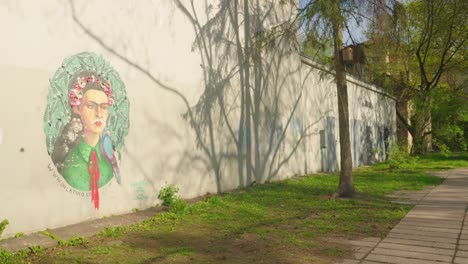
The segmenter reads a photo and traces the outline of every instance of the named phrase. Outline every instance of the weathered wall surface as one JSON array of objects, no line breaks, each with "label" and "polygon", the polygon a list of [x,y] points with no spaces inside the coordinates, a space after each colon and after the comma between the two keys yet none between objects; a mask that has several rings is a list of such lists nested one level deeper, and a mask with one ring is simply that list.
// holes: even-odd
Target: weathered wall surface
[{"label": "weathered wall surface", "polygon": [[[301,103],[301,113],[297,115],[297,126],[307,135],[301,144],[301,148],[295,153],[294,166],[288,175],[292,173],[302,174],[323,171],[339,171],[340,161],[339,129],[336,90],[332,72],[326,67],[317,63],[307,57],[301,57],[302,65],[299,73],[301,81],[306,88],[304,92],[304,97]],[[390,96],[386,94],[379,88],[362,82],[348,75],[348,86],[350,129],[353,163],[354,167],[386,160],[389,144],[395,139],[396,125],[395,100]]]},{"label": "weathered wall surface", "polygon": [[[129,212],[134,208],[145,208],[159,203],[157,196],[160,189],[169,184],[177,185],[183,198],[188,198],[247,185],[255,180],[259,182],[283,179],[295,174],[337,170],[339,161],[338,124],[335,87],[331,76],[321,78],[320,66],[300,56],[298,51],[285,39],[276,41],[274,45],[265,45],[261,63],[251,65],[251,83],[253,99],[258,135],[252,138],[258,151],[258,175],[249,179],[245,171],[239,172],[239,160],[245,161],[237,147],[244,150],[245,143],[238,144],[240,92],[242,65],[235,44],[219,44],[227,39],[235,43],[236,37],[244,44],[244,29],[221,24],[211,28],[207,26],[217,14],[224,14],[229,22],[233,9],[216,5],[206,7],[199,3],[188,13],[198,13],[197,21],[191,20],[181,6],[191,7],[188,0],[177,5],[175,1],[165,0],[155,2],[101,1],[97,2],[47,0],[43,1],[1,1],[0,6],[0,29],[3,33],[0,58],[1,85],[0,124],[0,173],[2,180],[0,187],[0,220],[7,218],[10,222],[2,237],[62,226],[98,217]],[[66,59],[81,52],[91,52],[100,56],[120,75],[129,104],[127,135],[119,139],[120,148],[114,152],[119,158],[121,185],[114,178],[99,188],[99,209],[92,202],[92,190],[77,190],[66,181],[50,155],[46,141],[47,112],[53,77]],[[349,86],[353,157],[355,166],[384,159],[385,128],[393,135],[395,128],[394,100],[381,94],[378,89],[349,78]],[[252,33],[268,32],[292,16],[293,7],[263,0],[256,17],[267,18],[252,26]],[[187,118],[188,106],[192,108],[194,119]],[[198,32],[194,25],[201,25],[204,29]],[[112,125],[115,120],[108,119],[107,125]],[[61,98],[67,106],[69,98]],[[207,152],[199,145],[209,146]],[[207,116],[215,120],[207,123]],[[221,90],[222,96],[216,97]]]}]

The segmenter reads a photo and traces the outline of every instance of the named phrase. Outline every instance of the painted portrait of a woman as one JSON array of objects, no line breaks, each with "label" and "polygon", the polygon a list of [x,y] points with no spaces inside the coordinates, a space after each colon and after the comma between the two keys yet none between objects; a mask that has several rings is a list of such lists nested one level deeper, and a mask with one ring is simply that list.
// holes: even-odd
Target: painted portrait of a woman
[{"label": "painted portrait of a woman", "polygon": [[[125,119],[124,113],[128,115],[128,103],[122,83],[116,73],[106,76],[95,69],[94,65],[88,65],[81,63],[79,68],[73,66],[74,72],[67,71],[63,74],[64,66],[55,74],[66,79],[58,83],[64,87],[56,87],[51,79],[51,89],[49,93],[49,100],[53,91],[59,91],[59,94],[54,96],[56,100],[49,103],[46,113],[47,124],[45,129],[48,140],[49,152],[58,171],[70,186],[80,191],[90,191],[94,208],[99,209],[99,189],[114,180],[121,185],[122,179],[119,168],[119,149],[123,144],[116,144],[118,139],[122,141],[127,132],[128,126],[128,118],[122,122],[118,122],[119,115]],[[77,59],[84,57],[102,59],[93,54],[83,53]],[[116,106],[124,107],[119,112]],[[53,105],[59,106],[54,112]],[[114,88],[112,80],[116,81]]]}]

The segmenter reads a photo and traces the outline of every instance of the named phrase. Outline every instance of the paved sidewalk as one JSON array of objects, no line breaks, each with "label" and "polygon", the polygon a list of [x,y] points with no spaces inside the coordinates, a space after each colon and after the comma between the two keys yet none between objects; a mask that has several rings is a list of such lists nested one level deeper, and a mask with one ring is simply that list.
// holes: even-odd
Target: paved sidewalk
[{"label": "paved sidewalk", "polygon": [[[468,199],[468,168],[448,171],[439,175],[446,178],[442,184],[425,193],[417,202],[417,204],[398,225],[391,230],[387,237],[382,240],[374,238],[369,238],[362,241],[356,241],[352,243],[356,248],[355,258],[344,260],[342,264],[380,264],[384,263],[405,264],[443,264],[447,263],[468,264],[468,219],[467,215]],[[421,192],[415,196],[421,196]]]}]

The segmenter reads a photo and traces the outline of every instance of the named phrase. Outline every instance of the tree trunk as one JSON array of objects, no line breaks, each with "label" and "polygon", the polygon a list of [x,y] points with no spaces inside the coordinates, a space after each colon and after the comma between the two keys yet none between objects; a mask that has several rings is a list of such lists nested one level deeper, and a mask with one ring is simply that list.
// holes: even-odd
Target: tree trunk
[{"label": "tree trunk", "polygon": [[415,111],[413,117],[414,123],[414,133],[412,133],[413,140],[412,143],[412,149],[411,154],[416,155],[421,155],[427,153],[430,149],[430,145],[428,139],[428,133],[430,130],[430,113],[423,110],[421,111]]},{"label": "tree trunk", "polygon": [[[338,19],[333,19],[334,57],[334,63],[336,75],[337,94],[338,102],[339,127],[340,149],[340,174],[339,185],[337,190],[333,197],[352,197],[355,193],[352,174],[352,162],[349,125],[349,114],[347,89],[346,74],[342,58],[341,52],[343,44],[342,37],[342,30],[341,21]],[[340,1],[335,1],[335,7],[340,11]],[[341,12],[337,12],[334,14],[341,14]]]},{"label": "tree trunk", "polygon": [[430,137],[428,137],[431,132],[431,110],[432,104],[428,89],[419,93],[417,97],[413,99],[415,106],[414,112],[412,117],[413,127],[412,135],[413,139],[412,145],[412,149],[411,153],[414,155],[419,155],[424,154],[431,150]]}]

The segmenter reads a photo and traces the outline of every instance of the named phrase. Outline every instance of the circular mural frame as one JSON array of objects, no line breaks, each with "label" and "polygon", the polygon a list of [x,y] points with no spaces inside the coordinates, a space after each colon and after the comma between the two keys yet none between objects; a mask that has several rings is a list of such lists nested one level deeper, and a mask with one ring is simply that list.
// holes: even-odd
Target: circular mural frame
[{"label": "circular mural frame", "polygon": [[[124,140],[128,133],[129,127],[129,102],[124,83],[118,74],[103,57],[91,52],[83,52],[66,58],[50,80],[47,98],[47,105],[44,116],[44,130],[46,138],[47,150],[58,171],[71,187],[83,191],[95,191],[109,182],[111,178],[115,178],[120,184],[120,176],[117,160],[120,160],[120,152],[124,145]],[[67,167],[75,167],[79,165],[70,166],[74,161],[83,163],[82,158],[87,162],[86,167],[88,174],[84,171],[79,175],[74,175],[87,184],[89,181],[89,186],[76,184],[63,174],[67,174]],[[90,139],[92,134],[96,136],[101,133],[97,142]],[[96,167],[94,173],[96,177],[92,176],[92,166]],[[74,151],[77,157],[70,157]],[[110,178],[105,173],[112,174]],[[90,123],[89,119],[92,119],[94,123]]]}]

